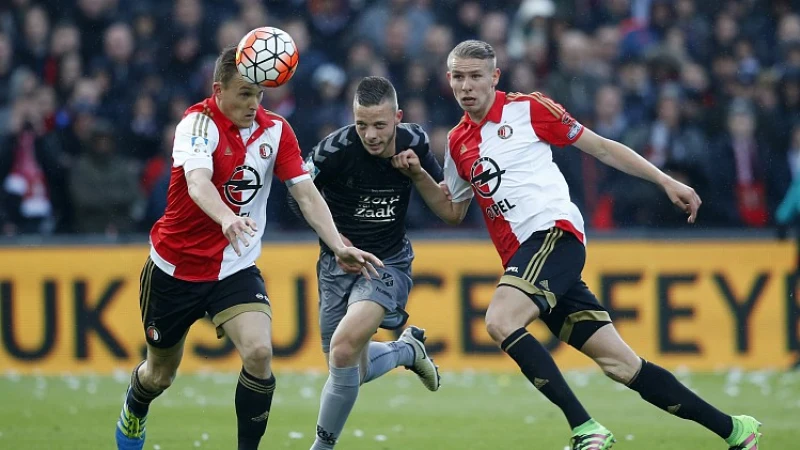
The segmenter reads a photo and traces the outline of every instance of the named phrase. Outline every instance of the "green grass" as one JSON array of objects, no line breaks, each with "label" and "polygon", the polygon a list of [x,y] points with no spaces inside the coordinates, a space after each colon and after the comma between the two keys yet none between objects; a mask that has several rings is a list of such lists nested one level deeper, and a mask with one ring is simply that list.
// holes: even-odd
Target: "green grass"
[{"label": "green grass", "polygon": [[[516,374],[444,374],[442,389],[436,393],[427,392],[412,374],[398,372],[364,386],[337,448],[352,450],[413,449],[509,449],[564,450],[570,433],[560,412]],[[0,375],[0,449],[113,449],[113,429],[127,382],[127,373],[114,376],[49,377]],[[154,403],[149,420],[146,449],[235,449],[235,424],[233,402],[235,374],[181,375],[171,389]],[[594,417],[613,430],[619,439],[615,449],[726,449],[725,443],[695,424],[674,418],[641,401],[637,395],[593,372],[571,372],[566,377]],[[775,372],[679,375],[682,380],[722,410],[753,415],[764,423],[762,448],[778,450],[797,448],[796,429],[800,411],[800,372]],[[307,450],[312,443],[320,389],[325,379],[320,375],[283,373],[278,375],[278,386],[268,431],[261,448]]]}]

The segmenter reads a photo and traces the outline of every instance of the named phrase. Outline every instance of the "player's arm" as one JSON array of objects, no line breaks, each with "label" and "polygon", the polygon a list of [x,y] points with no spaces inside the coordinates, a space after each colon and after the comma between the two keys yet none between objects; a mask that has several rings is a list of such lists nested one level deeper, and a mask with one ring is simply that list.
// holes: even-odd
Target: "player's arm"
[{"label": "player's arm", "polygon": [[532,125],[538,137],[551,144],[562,147],[572,145],[593,156],[609,166],[660,185],[674,204],[689,215],[688,222],[694,223],[701,200],[692,188],[677,181],[665,174],[627,146],[600,136],[585,127],[569,115],[563,107],[540,93],[534,93],[529,96]]},{"label": "player's arm", "polygon": [[368,268],[375,275],[379,275],[373,266],[383,267],[382,263],[378,258],[371,254],[345,244],[334,222],[327,204],[311,180],[307,179],[290,186],[289,191],[296,201],[306,221],[315,231],[323,242],[333,251],[337,258],[346,266],[356,266],[361,267],[362,274],[369,278]]},{"label": "player's arm", "polygon": [[[310,176],[317,188],[320,192],[334,177],[340,163],[343,150],[337,142],[343,133],[347,134],[346,127],[344,127],[331,133],[327,136],[315,146],[305,160],[303,166],[305,170]],[[287,196],[287,202],[290,209],[294,214],[300,218],[304,218],[297,202],[291,194]]]},{"label": "player's arm", "polygon": [[425,202],[437,216],[450,225],[457,225],[461,223],[466,215],[472,196],[472,192],[467,183],[460,179],[446,158],[444,176],[446,185],[451,195],[446,192],[421,165],[418,155],[413,150],[407,150],[396,155],[392,159],[393,166],[412,179],[413,183]]},{"label": "player's arm", "polygon": [[278,178],[286,184],[290,194],[296,202],[302,216],[323,241],[345,265],[359,267],[365,277],[370,278],[370,274],[379,275],[373,266],[383,267],[383,263],[376,257],[369,253],[345,244],[334,222],[327,204],[319,192],[301,157],[298,143],[294,132],[286,121],[282,120],[282,131],[274,171]]},{"label": "player's arm", "polygon": [[647,180],[662,187],[665,191],[672,203],[689,215],[688,222],[693,224],[702,201],[694,189],[670,177],[632,149],[621,143],[600,136],[589,129],[585,129],[574,145],[581,150],[593,156],[605,164],[631,175]]},{"label": "player's arm", "polygon": [[222,232],[229,241],[237,255],[241,255],[239,244],[240,240],[245,246],[249,246],[248,236],[255,236],[256,224],[252,219],[239,217],[224,203],[217,189],[211,180],[213,173],[213,154],[219,142],[219,132],[216,126],[209,116],[196,112],[187,115],[177,126],[173,148],[173,166],[183,168],[187,183],[188,193],[191,198],[205,214],[221,226]]},{"label": "player's arm", "polygon": [[235,252],[240,256],[239,240],[243,243],[245,247],[249,247],[249,241],[248,236],[253,237],[258,229],[255,221],[248,217],[241,217],[235,214],[223,201],[216,187],[211,180],[212,171],[205,168],[198,168],[185,173],[189,194],[192,199],[204,213],[221,226],[222,231],[231,244]]}]

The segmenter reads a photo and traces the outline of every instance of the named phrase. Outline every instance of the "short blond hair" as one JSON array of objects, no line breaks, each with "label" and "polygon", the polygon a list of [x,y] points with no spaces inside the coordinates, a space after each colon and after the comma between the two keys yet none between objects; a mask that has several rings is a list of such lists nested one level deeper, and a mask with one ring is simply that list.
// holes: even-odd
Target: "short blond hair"
[{"label": "short blond hair", "polygon": [[467,40],[458,44],[449,54],[447,60],[447,65],[450,69],[454,58],[489,60],[491,63],[492,70],[496,67],[496,54],[492,46],[488,42],[477,40]]}]

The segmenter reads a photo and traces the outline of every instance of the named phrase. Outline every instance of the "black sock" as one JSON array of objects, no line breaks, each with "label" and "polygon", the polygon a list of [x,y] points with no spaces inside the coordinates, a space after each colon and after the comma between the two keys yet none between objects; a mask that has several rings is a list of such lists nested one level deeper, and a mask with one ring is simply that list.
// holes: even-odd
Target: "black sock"
[{"label": "black sock", "polygon": [[566,382],[550,354],[526,329],[522,328],[512,333],[500,346],[518,365],[523,373],[535,387],[553,403],[561,409],[565,415],[571,428],[575,428],[591,419]]},{"label": "black sock", "polygon": [[266,430],[275,384],[275,378],[271,375],[269,379],[259,379],[249,374],[242,368],[236,390],[235,397],[235,405],[238,427],[238,450],[257,450],[260,441]]},{"label": "black sock", "polygon": [[705,427],[724,439],[729,438],[733,430],[733,425],[731,417],[721,412],[706,402],[677,380],[673,374],[657,365],[642,359],[642,366],[639,372],[628,385],[629,388],[639,393],[644,400],[664,410],[681,418],[691,420]]},{"label": "black sock", "polygon": [[143,387],[139,379],[138,370],[145,361],[142,361],[133,371],[131,377],[130,387],[127,394],[126,402],[129,410],[137,417],[142,418],[146,416],[151,402],[160,395],[164,391],[150,391]]}]

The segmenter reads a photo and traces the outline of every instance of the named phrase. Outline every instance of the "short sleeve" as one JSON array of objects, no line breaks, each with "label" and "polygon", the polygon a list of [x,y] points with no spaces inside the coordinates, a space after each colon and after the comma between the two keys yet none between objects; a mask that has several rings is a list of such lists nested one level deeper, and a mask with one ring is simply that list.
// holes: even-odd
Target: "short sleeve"
[{"label": "short sleeve", "polygon": [[282,127],[274,171],[275,175],[283,182],[290,186],[294,185],[301,181],[311,178],[304,165],[296,136],[288,122],[284,120],[275,122]]},{"label": "short sleeve", "polygon": [[470,183],[462,178],[458,173],[455,162],[452,158],[449,148],[447,148],[445,152],[444,163],[444,180],[451,194],[453,203],[459,203],[463,201],[470,200],[474,196]]},{"label": "short sleeve", "polygon": [[530,106],[531,124],[537,136],[544,141],[555,146],[562,147],[573,144],[581,135],[584,129],[583,125],[576,120],[559,104],[540,93],[536,92],[530,95]]},{"label": "short sleeve", "polygon": [[182,167],[186,173],[196,169],[203,168],[213,170],[213,161],[212,156],[219,142],[219,131],[213,120],[207,115],[197,112],[192,112],[184,117],[182,121],[177,125],[173,147],[173,167]]}]

